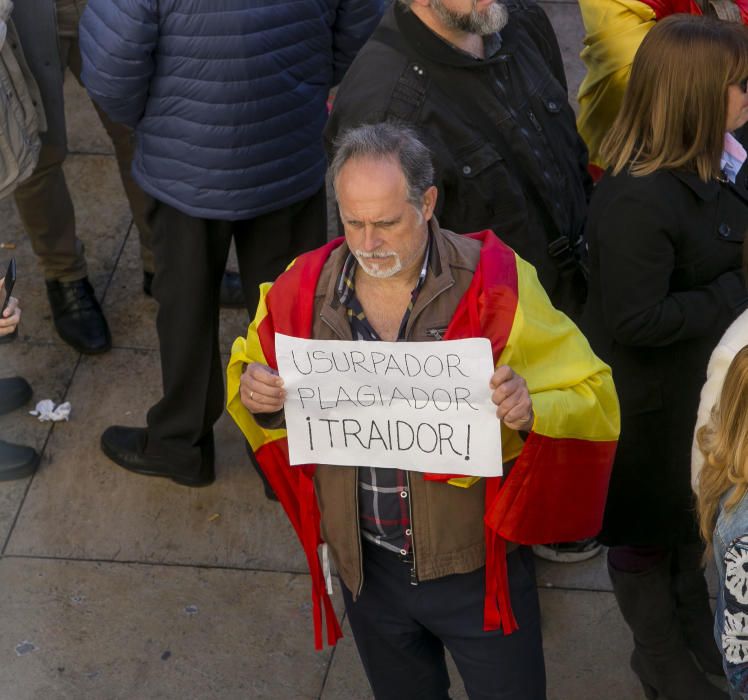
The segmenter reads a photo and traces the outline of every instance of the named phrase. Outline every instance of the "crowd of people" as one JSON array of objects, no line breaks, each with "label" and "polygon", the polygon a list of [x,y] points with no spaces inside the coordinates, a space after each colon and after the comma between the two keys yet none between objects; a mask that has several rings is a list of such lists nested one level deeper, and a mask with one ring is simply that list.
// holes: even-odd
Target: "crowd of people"
[{"label": "crowd of people", "polygon": [[[148,412],[145,427],[111,426],[101,435],[101,451],[121,468],[193,488],[215,480],[213,426],[225,406],[218,314],[220,304],[245,306],[253,321],[234,345],[227,373],[228,410],[246,437],[249,461],[287,513],[301,541],[312,575],[316,646],[341,636],[328,591],[328,550],[335,565],[356,645],[376,699],[449,698],[444,649],[451,651],[470,698],[545,699],[546,685],[532,551],[556,561],[580,561],[607,546],[607,564],[617,603],[634,639],[630,663],[648,699],[695,700],[748,697],[748,505],[748,244],[748,169],[743,127],[748,121],[748,34],[739,9],[712,17],[701,7],[643,10],[626,42],[615,42],[605,19],[621,12],[599,0],[584,16],[600,30],[585,51],[589,74],[582,88],[582,139],[570,104],[559,45],[544,10],[529,0],[342,0],[322,2],[87,0],[0,2],[8,33],[0,67],[18,66],[18,99],[38,131],[13,141],[19,163],[36,159],[14,188],[21,219],[44,272],[54,325],[63,340],[82,353],[106,352],[112,336],[90,283],[62,167],[66,146],[61,83],[66,66],[85,86],[113,143],[141,244],[144,291],[155,298],[164,395]],[[276,362],[275,333],[316,340],[419,341],[484,337],[491,341],[495,371],[485,382],[502,430],[503,476],[485,478],[361,465],[289,467],[284,404],[287,395]],[[0,441],[0,480],[29,477],[40,463],[34,449]],[[23,378],[0,379],[0,414],[21,407],[32,393]],[[704,576],[705,555],[714,556],[720,581],[715,619]],[[21,316],[14,297],[0,317],[0,342],[13,335]],[[340,236],[328,242],[326,175],[335,194]],[[225,270],[231,242],[236,248],[239,272]],[[726,675],[729,694],[712,681]]]}]

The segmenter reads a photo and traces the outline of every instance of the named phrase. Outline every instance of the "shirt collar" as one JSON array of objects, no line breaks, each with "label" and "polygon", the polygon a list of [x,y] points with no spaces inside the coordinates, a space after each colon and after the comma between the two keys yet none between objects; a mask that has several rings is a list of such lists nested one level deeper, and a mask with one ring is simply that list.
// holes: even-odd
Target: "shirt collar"
[{"label": "shirt collar", "polygon": [[737,175],[748,157],[746,150],[742,145],[729,131],[725,135],[723,152],[720,161],[720,167],[726,177],[730,182],[735,183]]}]

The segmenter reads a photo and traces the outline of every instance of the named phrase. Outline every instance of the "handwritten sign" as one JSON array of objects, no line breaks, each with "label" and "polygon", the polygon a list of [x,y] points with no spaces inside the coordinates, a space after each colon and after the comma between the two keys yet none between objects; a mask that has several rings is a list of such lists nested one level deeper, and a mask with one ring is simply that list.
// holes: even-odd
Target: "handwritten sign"
[{"label": "handwritten sign", "polygon": [[502,473],[500,427],[490,395],[489,380],[494,370],[490,342],[484,338],[435,342],[365,342],[304,340],[276,333],[276,356],[287,393],[285,410],[291,465],[317,463],[336,465],[387,467],[427,472],[496,477]]}]

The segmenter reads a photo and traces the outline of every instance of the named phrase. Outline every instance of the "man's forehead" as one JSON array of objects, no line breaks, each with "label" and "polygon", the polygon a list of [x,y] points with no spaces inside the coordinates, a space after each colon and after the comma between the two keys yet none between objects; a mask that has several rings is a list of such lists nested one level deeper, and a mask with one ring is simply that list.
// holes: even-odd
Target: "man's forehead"
[{"label": "man's forehead", "polygon": [[407,183],[401,166],[395,157],[367,157],[354,158],[346,162],[341,169],[335,184],[338,196],[346,199],[365,200],[396,196],[405,199],[407,195]]}]

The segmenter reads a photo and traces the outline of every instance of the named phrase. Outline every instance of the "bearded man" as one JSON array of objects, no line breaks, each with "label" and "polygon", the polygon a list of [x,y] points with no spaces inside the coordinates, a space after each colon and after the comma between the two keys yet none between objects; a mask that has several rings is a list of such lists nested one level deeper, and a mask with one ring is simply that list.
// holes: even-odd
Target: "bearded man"
[{"label": "bearded man", "polygon": [[[618,430],[618,406],[609,368],[594,356],[582,334],[566,316],[552,307],[532,268],[487,230],[464,237],[440,228],[432,213],[438,196],[428,150],[409,128],[385,123],[352,129],[342,137],[330,170],[346,237],[299,257],[272,285],[264,285],[257,315],[246,336],[235,341],[228,370],[228,410],[241,428],[301,540],[310,566],[316,645],[322,647],[322,610],[331,644],[342,634],[325,586],[328,550],[340,577],[347,618],[376,700],[449,700],[449,684],[444,649],[450,650],[470,698],[489,700],[545,700],[545,677],[538,603],[531,553],[523,544],[590,536],[599,529]],[[484,337],[491,341],[495,370],[483,389],[495,404],[502,431],[503,477],[476,478],[464,475],[423,473],[406,457],[401,469],[368,467],[351,454],[349,466],[321,464],[290,467],[285,426],[285,388],[277,370],[276,333],[319,340],[436,342],[441,339]]]},{"label": "bearded man", "polygon": [[405,122],[415,127],[432,152],[439,195],[435,211],[441,223],[459,234],[490,228],[521,256],[535,266],[540,280],[555,306],[577,319],[587,288],[582,270],[585,247],[582,235],[591,181],[587,173],[587,150],[576,130],[574,113],[568,102],[566,81],[558,43],[545,12],[531,0],[396,0],[351,66],[338,91],[326,133],[328,154],[332,154],[335,138],[350,127],[383,121]]}]

